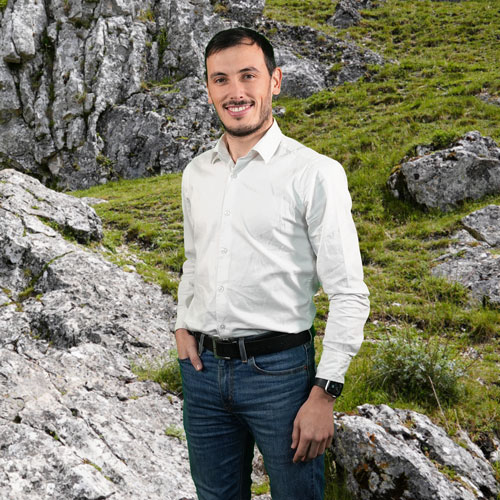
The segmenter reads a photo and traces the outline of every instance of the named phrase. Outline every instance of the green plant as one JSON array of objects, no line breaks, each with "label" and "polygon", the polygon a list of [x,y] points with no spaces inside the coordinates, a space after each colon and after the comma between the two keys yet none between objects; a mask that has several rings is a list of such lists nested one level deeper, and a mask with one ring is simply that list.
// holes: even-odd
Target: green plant
[{"label": "green plant", "polygon": [[177,352],[174,350],[169,353],[169,357],[166,359],[148,360],[141,360],[131,363],[131,370],[137,375],[140,380],[151,380],[160,384],[164,390],[168,391],[177,395],[182,395],[182,381],[177,360]]},{"label": "green plant", "polygon": [[183,429],[174,425],[170,425],[165,429],[165,433],[167,436],[174,437],[180,440],[185,440],[185,436],[184,431]]},{"label": "green plant", "polygon": [[6,7],[8,3],[8,0],[0,0],[0,10],[4,10]]},{"label": "green plant", "polygon": [[373,368],[375,384],[378,384],[385,389],[396,394],[432,405],[439,405],[439,401],[449,403],[458,401],[462,390],[460,379],[465,375],[465,368],[451,348],[435,339],[424,340],[409,332],[386,338],[379,344],[374,357]]}]

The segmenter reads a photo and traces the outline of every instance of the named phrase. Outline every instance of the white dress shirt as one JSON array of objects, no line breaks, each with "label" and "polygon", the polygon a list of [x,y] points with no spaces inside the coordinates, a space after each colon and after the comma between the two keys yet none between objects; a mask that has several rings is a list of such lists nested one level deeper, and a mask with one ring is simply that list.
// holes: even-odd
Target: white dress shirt
[{"label": "white dress shirt", "polygon": [[213,149],[198,156],[184,170],[182,182],[182,196],[184,219],[184,242],[186,259],[179,288],[176,329],[183,328],[225,338],[274,331],[297,333],[311,327],[315,314],[313,297],[321,284],[330,301],[329,312],[317,376],[342,383],[351,359],[358,351],[363,339],[363,327],[369,312],[368,290],[363,281],[363,272],[356,230],[351,215],[351,203],[345,172],[339,163],[283,135],[275,120],[273,125],[247,155],[233,162],[222,137]]}]

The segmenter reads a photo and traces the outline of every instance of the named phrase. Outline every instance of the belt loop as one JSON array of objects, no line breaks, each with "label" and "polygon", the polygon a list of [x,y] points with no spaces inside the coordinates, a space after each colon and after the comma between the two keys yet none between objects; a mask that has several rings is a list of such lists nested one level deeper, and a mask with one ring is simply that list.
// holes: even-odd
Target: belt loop
[{"label": "belt loop", "polygon": [[205,334],[201,333],[200,336],[198,348],[198,356],[201,356],[202,352],[203,354],[204,346],[204,342]]},{"label": "belt loop", "polygon": [[241,360],[243,363],[247,363],[248,359],[245,347],[244,338],[240,338],[238,341],[239,349]]}]

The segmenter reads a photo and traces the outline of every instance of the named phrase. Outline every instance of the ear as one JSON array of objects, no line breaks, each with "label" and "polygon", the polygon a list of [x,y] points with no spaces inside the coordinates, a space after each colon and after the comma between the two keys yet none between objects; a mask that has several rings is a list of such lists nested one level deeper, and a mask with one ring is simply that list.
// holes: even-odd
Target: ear
[{"label": "ear", "polygon": [[277,67],[278,68],[275,68],[271,77],[271,86],[272,94],[275,95],[279,95],[281,90],[282,76],[282,72],[281,68]]}]

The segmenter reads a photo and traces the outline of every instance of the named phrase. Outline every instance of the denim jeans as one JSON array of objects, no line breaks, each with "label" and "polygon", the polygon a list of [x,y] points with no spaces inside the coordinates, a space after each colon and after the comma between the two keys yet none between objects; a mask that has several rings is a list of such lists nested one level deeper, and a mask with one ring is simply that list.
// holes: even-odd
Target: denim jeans
[{"label": "denim jeans", "polygon": [[216,359],[211,351],[206,350],[202,352],[203,371],[197,372],[188,360],[179,360],[182,376],[184,396],[184,425],[188,444],[191,473],[196,486],[199,500],[249,500],[251,496],[250,489],[253,452],[255,442],[263,456],[266,469],[270,479],[272,500],[322,500],[324,487],[324,464],[322,455],[311,461],[294,464],[292,460],[295,452],[291,447],[293,424],[297,412],[308,396],[314,379],[314,348],[311,341],[304,345],[279,352],[249,358],[246,363],[238,359],[230,360]]}]

